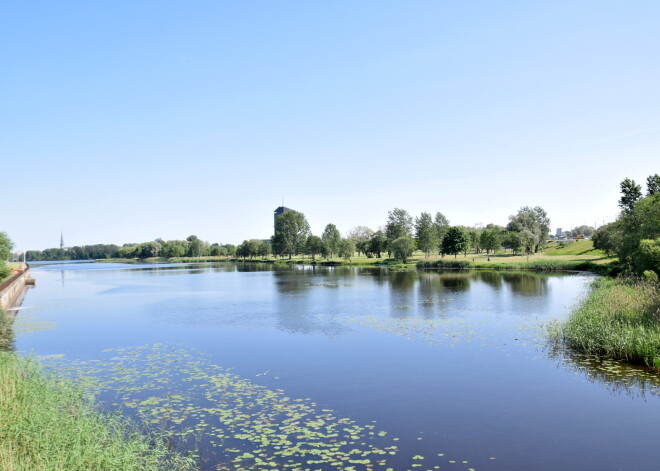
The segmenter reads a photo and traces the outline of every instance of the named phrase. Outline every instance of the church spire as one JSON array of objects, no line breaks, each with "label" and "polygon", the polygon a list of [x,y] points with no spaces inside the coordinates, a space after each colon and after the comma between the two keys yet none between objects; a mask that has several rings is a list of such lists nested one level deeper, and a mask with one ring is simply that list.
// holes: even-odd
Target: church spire
[{"label": "church spire", "polygon": [[64,250],[64,244],[63,233],[61,230],[61,232],[60,249]]}]

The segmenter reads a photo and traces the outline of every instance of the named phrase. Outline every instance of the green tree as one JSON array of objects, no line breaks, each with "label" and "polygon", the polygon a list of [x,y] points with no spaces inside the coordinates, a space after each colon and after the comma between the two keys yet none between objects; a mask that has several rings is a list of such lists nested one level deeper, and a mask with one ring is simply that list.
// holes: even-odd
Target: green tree
[{"label": "green tree", "polygon": [[489,255],[491,251],[494,253],[501,248],[502,244],[502,228],[494,225],[490,225],[481,232],[480,239],[480,245]]},{"label": "green tree", "polygon": [[443,255],[456,255],[467,251],[469,246],[469,241],[468,236],[462,228],[455,226],[448,227],[448,229],[443,239],[441,250]]},{"label": "green tree", "polygon": [[621,246],[623,234],[619,223],[613,222],[600,227],[594,232],[593,237],[594,248],[605,251],[608,256],[615,254]]},{"label": "green tree", "polygon": [[3,263],[9,259],[11,252],[13,248],[13,244],[6,232],[0,232],[0,263]]},{"label": "green tree", "polygon": [[275,225],[275,233],[272,239],[272,244],[273,252],[278,255],[288,255],[289,259],[295,254],[302,252],[305,245],[306,239],[310,232],[310,227],[303,213],[293,210],[284,213],[278,216]]},{"label": "green tree", "polygon": [[636,184],[634,180],[626,178],[620,183],[621,196],[619,202],[619,207],[621,207],[624,213],[629,214],[633,212],[635,203],[642,197],[641,185]]},{"label": "green tree", "polygon": [[347,236],[354,241],[356,247],[357,253],[367,253],[370,239],[373,236],[374,232],[373,230],[366,226],[357,226],[348,231]]},{"label": "green tree", "polygon": [[524,246],[524,240],[522,234],[515,231],[505,232],[502,243],[502,246],[508,249],[511,249],[514,255],[521,252]]},{"label": "green tree", "polygon": [[339,244],[338,251],[338,255],[346,260],[350,261],[350,260],[355,252],[355,242],[349,238],[341,239]]},{"label": "green tree", "polygon": [[651,196],[655,194],[660,193],[660,174],[655,174],[647,177],[647,196]]},{"label": "green tree", "polygon": [[386,249],[387,239],[383,231],[379,230],[380,231],[375,232],[369,241],[368,254],[376,255],[377,258],[381,258],[382,254]]},{"label": "green tree", "polygon": [[438,233],[430,213],[422,212],[419,218],[415,218],[415,233],[418,249],[425,253],[425,255],[428,259],[432,251],[436,249],[438,242]]},{"label": "green tree", "polygon": [[538,206],[533,208],[529,207],[522,207],[515,216],[510,216],[510,221],[507,227],[507,231],[522,232],[527,229],[535,238],[533,252],[537,252],[544,247],[550,231],[550,221],[544,209]]},{"label": "green tree", "polygon": [[339,252],[339,246],[342,238],[340,232],[334,224],[327,224],[325,228],[321,237],[322,241],[325,246],[325,252],[331,257]]},{"label": "green tree", "polygon": [[204,244],[196,235],[191,235],[186,239],[189,243],[186,256],[191,257],[199,257],[203,255],[204,249]]},{"label": "green tree", "polygon": [[322,253],[323,249],[323,243],[320,237],[313,235],[309,235],[311,236],[307,237],[305,248],[305,253],[311,256],[314,261],[316,255]]},{"label": "green tree", "polygon": [[412,237],[413,225],[413,219],[407,211],[396,207],[394,210],[388,212],[388,220],[385,229],[385,233],[388,243],[391,244],[395,239],[406,236],[407,237]]},{"label": "green tree", "polygon": [[272,248],[271,244],[267,241],[260,241],[258,247],[258,255],[265,259],[272,253]]},{"label": "green tree", "polygon": [[660,275],[660,237],[655,239],[644,239],[640,241],[638,249],[633,256],[633,262],[635,270],[638,274],[641,274],[648,270],[654,271],[658,275]]},{"label": "green tree", "polygon": [[449,220],[440,212],[436,212],[434,223],[437,235],[437,245],[438,253],[442,253],[442,241],[449,227]]},{"label": "green tree", "polygon": [[406,264],[409,258],[413,253],[415,248],[415,243],[414,239],[408,236],[403,236],[394,240],[391,245],[394,258],[400,260]]}]

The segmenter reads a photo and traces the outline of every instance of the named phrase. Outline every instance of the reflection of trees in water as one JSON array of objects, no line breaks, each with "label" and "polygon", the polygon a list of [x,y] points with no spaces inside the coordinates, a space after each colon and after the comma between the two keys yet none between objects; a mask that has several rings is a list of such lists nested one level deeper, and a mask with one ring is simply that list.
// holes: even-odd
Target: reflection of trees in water
[{"label": "reflection of trees in water", "polygon": [[584,375],[589,382],[604,385],[611,394],[625,394],[629,396],[645,398],[649,395],[660,396],[660,373],[646,367],[630,365],[618,361],[601,358],[594,355],[588,355],[573,351],[561,345],[551,344],[547,349],[549,358],[556,361],[559,365],[572,371],[576,374]]},{"label": "reflection of trees in water", "polygon": [[451,298],[451,294],[468,290],[470,286],[470,272],[437,273],[429,272],[420,272],[418,275],[418,288],[419,302],[425,317],[432,317],[432,314],[438,312],[438,307],[448,302]]},{"label": "reflection of trees in water", "polygon": [[331,336],[339,335],[347,330],[343,325],[331,318],[324,317],[314,310],[318,307],[316,298],[308,292],[315,287],[322,287],[330,289],[337,289],[341,284],[346,283],[346,279],[355,275],[342,269],[338,271],[333,267],[318,267],[301,265],[275,269],[273,273],[277,290],[280,295],[276,298],[277,308],[277,328],[283,331],[293,333],[320,333]]},{"label": "reflection of trees in water", "polygon": [[514,274],[506,273],[502,274],[503,279],[510,288],[513,293],[525,296],[546,296],[549,291],[547,275],[543,275],[527,273],[523,274],[519,273]]},{"label": "reflection of trees in water", "polygon": [[414,288],[418,278],[416,272],[412,271],[389,271],[388,278],[390,290],[391,301],[390,301],[393,314],[397,317],[407,317],[411,308],[416,305],[416,301],[415,297]]},{"label": "reflection of trees in water", "polygon": [[503,284],[503,278],[501,272],[489,271],[477,271],[475,278],[483,282],[498,292],[502,288]]}]

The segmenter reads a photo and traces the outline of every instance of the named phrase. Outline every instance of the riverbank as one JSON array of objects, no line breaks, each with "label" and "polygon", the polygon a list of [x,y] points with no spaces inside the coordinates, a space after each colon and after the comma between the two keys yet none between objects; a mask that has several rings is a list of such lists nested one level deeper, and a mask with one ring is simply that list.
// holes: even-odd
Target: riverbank
[{"label": "riverbank", "polygon": [[118,415],[102,415],[85,401],[81,392],[69,383],[50,375],[33,360],[22,358],[13,353],[0,352],[0,469],[10,471],[17,470],[82,471],[96,470],[139,471],[147,469],[155,469],[182,471],[197,469],[194,458],[176,455],[168,447],[164,437],[144,435]]},{"label": "riverbank", "polygon": [[[226,257],[179,257],[167,259],[163,258],[150,258],[142,261],[149,263],[189,263],[212,262],[259,263],[282,265],[350,266],[367,266],[386,267],[399,270],[426,269],[484,269],[507,270],[560,271],[587,271],[605,275],[615,274],[617,270],[615,257],[608,257],[602,251],[594,250],[592,241],[579,241],[565,244],[550,244],[547,249],[537,254],[523,255],[503,252],[488,254],[484,253],[442,257],[437,255],[426,257],[418,251],[405,263],[395,259],[383,257],[354,256],[349,260],[338,258],[325,259],[318,256],[313,259],[309,256],[295,256],[291,258],[259,257],[249,259]],[[134,262],[134,259],[99,260],[99,261]]]},{"label": "riverbank", "polygon": [[551,337],[557,342],[577,351],[644,365],[660,370],[660,286],[656,283],[640,280],[618,278],[614,279],[603,278],[594,282],[591,293],[574,309],[567,322],[554,324],[550,330]]}]

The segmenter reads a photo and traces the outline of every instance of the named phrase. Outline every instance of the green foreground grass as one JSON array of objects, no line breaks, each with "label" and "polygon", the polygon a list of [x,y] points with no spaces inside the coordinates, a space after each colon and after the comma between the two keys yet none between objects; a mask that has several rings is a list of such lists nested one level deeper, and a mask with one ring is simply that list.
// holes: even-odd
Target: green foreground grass
[{"label": "green foreground grass", "polygon": [[178,471],[197,469],[194,458],[178,455],[169,449],[164,438],[140,433],[123,418],[117,415],[101,415],[83,397],[82,393],[69,383],[51,376],[33,360],[22,358],[13,353],[0,352],[0,468],[4,471],[113,471],[173,470]]},{"label": "green foreground grass", "polygon": [[550,330],[551,337],[570,348],[580,352],[598,355],[660,369],[660,286],[656,283],[640,280],[603,278],[594,282],[591,293],[576,307],[566,322],[554,324]]}]

